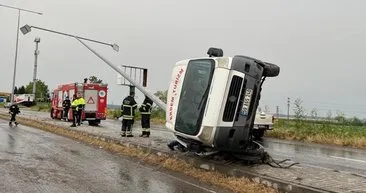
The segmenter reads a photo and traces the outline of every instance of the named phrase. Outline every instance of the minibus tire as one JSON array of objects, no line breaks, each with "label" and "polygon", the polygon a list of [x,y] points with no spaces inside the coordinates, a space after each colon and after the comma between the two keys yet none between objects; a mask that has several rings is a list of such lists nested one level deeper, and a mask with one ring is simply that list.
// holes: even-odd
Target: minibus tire
[{"label": "minibus tire", "polygon": [[275,77],[279,75],[280,70],[279,66],[278,66],[274,64],[264,62],[263,68],[264,68],[263,72],[263,76],[268,77]]}]

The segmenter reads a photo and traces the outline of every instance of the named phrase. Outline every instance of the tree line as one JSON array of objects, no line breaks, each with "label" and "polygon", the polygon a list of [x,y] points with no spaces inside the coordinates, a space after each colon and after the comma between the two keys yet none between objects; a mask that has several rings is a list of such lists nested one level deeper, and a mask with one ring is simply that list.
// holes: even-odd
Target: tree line
[{"label": "tree line", "polygon": [[[35,98],[38,102],[43,101],[49,101],[50,97],[50,94],[48,86],[44,81],[37,79],[36,82],[36,89]],[[28,84],[20,86],[15,86],[14,90],[14,94],[33,94],[33,81],[32,81],[28,83]],[[88,76],[90,77],[86,79],[88,79],[90,83],[101,83],[104,81],[95,76]]]},{"label": "tree line", "polygon": [[310,121],[309,120],[317,122],[323,122],[325,121],[333,124],[348,125],[357,126],[361,126],[366,125],[366,121],[364,121],[355,116],[351,118],[347,118],[343,112],[339,110],[337,111],[335,116],[333,116],[332,111],[329,110],[326,114],[326,115],[325,119],[318,116],[318,110],[315,108],[312,109],[309,114],[306,111],[302,104],[304,102],[299,98],[297,98],[294,102],[293,110],[294,114],[295,121],[298,123],[302,123],[300,122],[306,120]]},{"label": "tree line", "polygon": [[[49,89],[47,84],[44,81],[40,80],[37,79],[36,84],[36,89],[35,98],[38,99],[49,99],[50,97]],[[20,86],[20,87],[15,86],[14,90],[14,94],[32,94],[33,88],[33,82],[29,82],[28,84]]]}]

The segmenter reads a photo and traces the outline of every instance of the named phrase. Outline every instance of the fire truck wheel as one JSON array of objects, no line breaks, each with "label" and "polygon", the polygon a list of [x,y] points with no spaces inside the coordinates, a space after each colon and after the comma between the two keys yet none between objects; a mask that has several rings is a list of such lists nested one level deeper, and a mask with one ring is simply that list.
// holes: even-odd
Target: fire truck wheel
[{"label": "fire truck wheel", "polygon": [[88,122],[90,126],[97,126],[98,124],[98,122],[94,120],[89,120]]},{"label": "fire truck wheel", "polygon": [[264,61],[263,68],[264,68],[263,72],[263,76],[270,77],[275,77],[279,75],[280,69],[277,65],[265,62]]}]

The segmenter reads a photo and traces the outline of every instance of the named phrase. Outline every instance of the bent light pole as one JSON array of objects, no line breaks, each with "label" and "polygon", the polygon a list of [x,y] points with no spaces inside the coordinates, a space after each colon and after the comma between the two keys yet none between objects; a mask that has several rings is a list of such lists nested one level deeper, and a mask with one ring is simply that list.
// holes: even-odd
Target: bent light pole
[{"label": "bent light pole", "polygon": [[28,12],[28,13],[32,13],[40,15],[42,15],[42,13],[29,10],[19,8],[5,5],[0,4],[1,7],[4,7],[12,9],[18,10],[18,15],[17,32],[16,44],[15,53],[14,67],[13,74],[13,78],[11,94],[10,99],[10,101],[13,105],[14,101],[14,94],[15,84],[16,72],[17,60],[18,50],[19,32],[20,14],[21,11]]},{"label": "bent light pole", "polygon": [[141,92],[147,96],[152,100],[161,108],[165,111],[166,109],[166,104],[153,94],[152,94],[140,84],[133,80],[128,74],[124,72],[115,65],[103,57],[94,50],[87,45],[82,41],[79,39],[75,37],[76,39],[92,52],[107,64],[118,73],[128,80],[133,85],[137,87]]},{"label": "bent light pole", "polygon": [[159,99],[159,98],[152,94],[146,89],[141,85],[132,79],[128,74],[124,72],[115,65],[103,57],[94,50],[87,45],[81,40],[85,40],[110,46],[116,51],[119,51],[119,46],[116,44],[111,44],[86,38],[81,37],[64,33],[56,31],[38,27],[34,26],[26,25],[20,28],[21,31],[24,35],[30,32],[32,28],[46,31],[58,34],[63,35],[69,36],[75,38],[89,50],[97,56],[114,70],[125,78],[131,83],[138,88],[141,92],[147,96],[152,100],[161,108],[166,111],[166,104]]},{"label": "bent light pole", "polygon": [[31,32],[31,28],[32,28],[45,31],[62,35],[72,37],[79,39],[90,41],[96,43],[102,44],[104,45],[111,46],[114,50],[118,52],[119,50],[119,46],[116,44],[112,44],[99,41],[91,39],[78,36],[65,33],[53,30],[42,28],[35,26],[26,25],[20,28],[21,31],[24,35],[30,32]]}]

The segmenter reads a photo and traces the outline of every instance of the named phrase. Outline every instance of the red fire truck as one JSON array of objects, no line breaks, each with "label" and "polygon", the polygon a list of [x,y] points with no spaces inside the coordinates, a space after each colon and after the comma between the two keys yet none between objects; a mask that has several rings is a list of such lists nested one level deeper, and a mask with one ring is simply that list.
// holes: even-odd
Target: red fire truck
[{"label": "red fire truck", "polygon": [[[58,119],[62,118],[63,109],[62,104],[67,95],[72,103],[73,96],[77,94],[81,94],[85,100],[85,107],[82,116],[83,121],[87,120],[89,123],[89,125],[98,125],[101,120],[106,120],[107,106],[107,84],[99,83],[73,83],[69,84],[59,85],[58,88],[53,91],[52,100],[51,118]],[[70,107],[68,114],[68,119],[71,120],[73,119],[72,115],[72,111]]]}]

